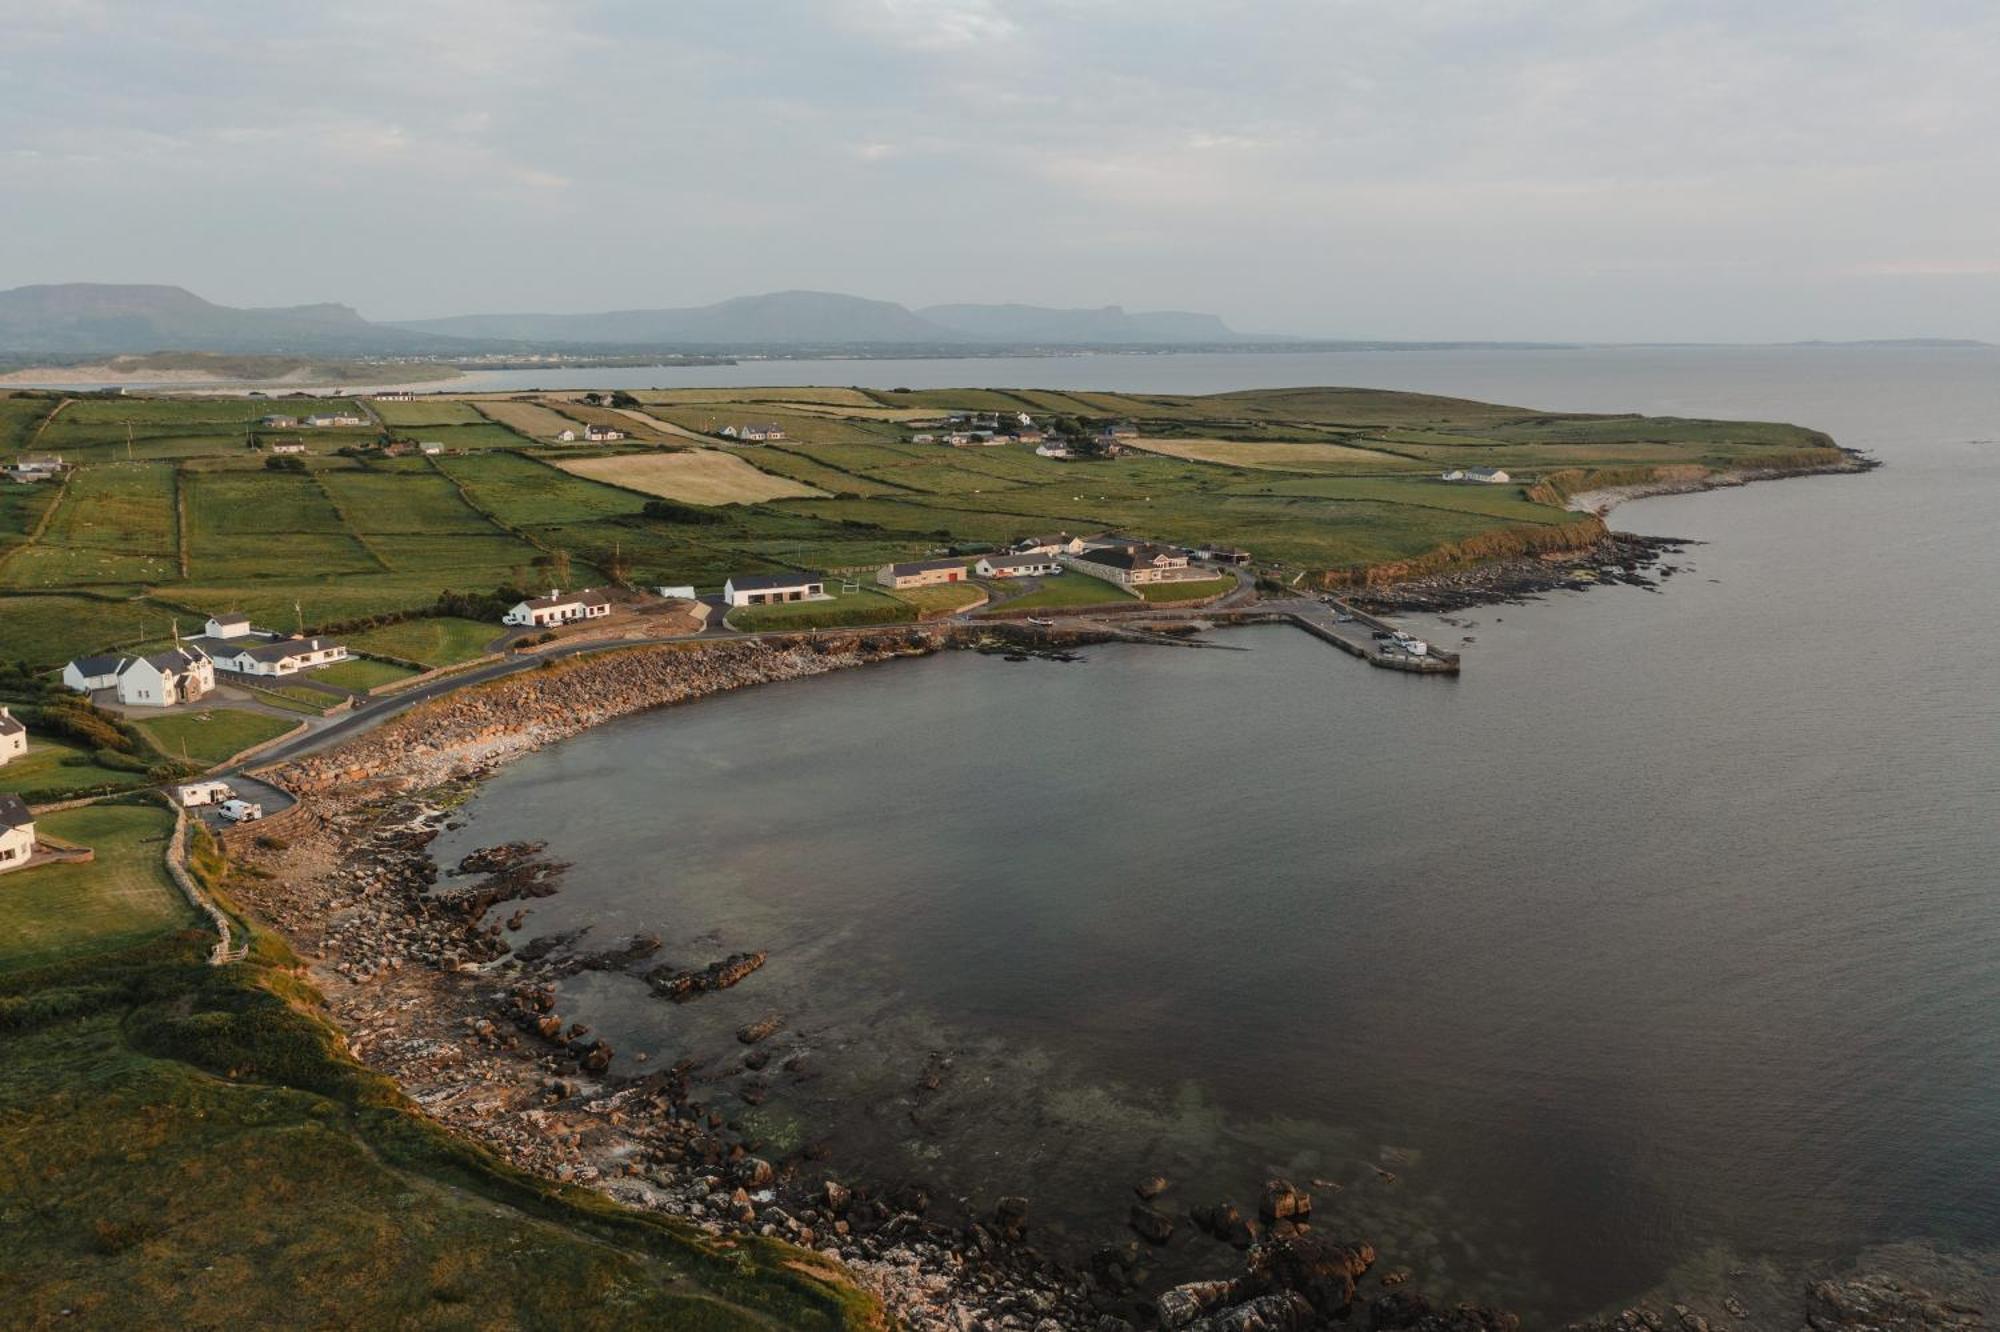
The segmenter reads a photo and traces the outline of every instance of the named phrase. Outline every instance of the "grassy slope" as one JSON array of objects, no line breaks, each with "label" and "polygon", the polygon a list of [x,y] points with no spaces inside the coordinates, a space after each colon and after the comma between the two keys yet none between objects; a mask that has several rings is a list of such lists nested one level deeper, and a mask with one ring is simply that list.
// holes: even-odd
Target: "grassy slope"
[{"label": "grassy slope", "polygon": [[184,757],[204,769],[217,764],[250,747],[287,732],[297,725],[297,721],[248,710],[220,708],[188,708],[134,723],[163,754],[176,759]]},{"label": "grassy slope", "polygon": [[41,816],[37,822],[37,833],[92,848],[96,858],[88,864],[52,864],[0,877],[0,972],[45,965],[81,954],[124,945],[182,927],[194,919],[191,908],[166,875],[163,856],[175,820],[165,809],[149,804],[103,804]]},{"label": "grassy slope", "polygon": [[349,636],[347,642],[351,648],[415,662],[434,668],[450,665],[483,655],[502,631],[502,626],[455,617],[425,617],[391,624]]},{"label": "grassy slope", "polygon": [[145,774],[98,766],[87,751],[71,742],[31,732],[29,751],[0,767],[0,792],[21,794],[32,803],[46,803],[67,798],[73,793],[100,793],[107,790],[125,790],[149,784]]},{"label": "grassy slope", "polygon": [[[203,611],[239,607],[270,624],[319,626],[428,607],[442,589],[601,584],[615,566],[634,584],[685,583],[714,588],[732,573],[863,566],[916,557],[942,543],[1001,542],[1037,529],[1118,530],[1181,543],[1231,542],[1292,573],[1354,572],[1453,553],[1468,557],[1573,542],[1557,491],[1536,484],[1559,471],[1582,489],[1593,474],[1637,467],[1792,467],[1839,458],[1816,432],[1769,423],[1539,413],[1516,407],[1372,390],[1305,388],[1188,397],[1047,390],[939,390],[908,394],[831,390],[692,391],[647,395],[649,412],[695,429],[744,416],[782,420],[793,437],[780,446],[729,450],[753,467],[822,488],[830,497],[731,506],[718,523],[680,523],[643,516],[643,494],[565,474],[548,462],[561,455],[492,424],[415,427],[470,452],[442,458],[358,461],[330,456],[341,443],[372,438],[371,430],[315,433],[310,475],[267,472],[242,442],[246,415],[326,405],[318,401],[78,399],[53,419],[40,446],[65,448],[88,463],[30,544],[49,498],[0,494],[0,589],[89,589]],[[1058,464],[1021,446],[969,449],[909,445],[905,421],[823,415],[831,402],[842,412],[987,409],[1136,422],[1151,441],[1233,441],[1243,464],[1135,455],[1110,463]],[[130,637],[115,602],[68,620],[36,613],[5,645],[41,666]],[[1428,472],[1465,464],[1500,464],[1517,476],[1507,487],[1442,486]],[[482,405],[442,398],[384,407],[393,418],[471,420]],[[17,436],[48,403],[0,399]],[[164,461],[123,463],[128,422],[134,457]],[[512,404],[563,419],[540,401]]]},{"label": "grassy slope", "polygon": [[207,941],[157,867],[166,812],[128,805],[63,816],[66,836],[92,835],[101,857],[88,876],[37,868],[6,884],[0,960],[0,1209],[13,1223],[0,1254],[0,1295],[12,1325],[111,1328],[138,1326],[501,1327],[747,1329],[878,1327],[879,1313],[814,1258],[762,1240],[722,1241],[520,1173],[423,1119],[390,1083],[350,1061],[282,944],[260,937],[249,962],[219,969],[203,964]]}]

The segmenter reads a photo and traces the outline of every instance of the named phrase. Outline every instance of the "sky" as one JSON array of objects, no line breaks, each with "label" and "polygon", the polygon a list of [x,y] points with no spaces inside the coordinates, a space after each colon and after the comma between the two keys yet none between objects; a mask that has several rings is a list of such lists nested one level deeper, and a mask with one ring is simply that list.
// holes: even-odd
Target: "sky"
[{"label": "sky", "polygon": [[224,0],[0,0],[0,287],[60,281],[169,282],[235,306],[344,301],[371,318],[693,305],[755,292],[807,287],[921,304],[979,301],[1211,311],[1245,331],[1356,338],[1658,341],[2000,336],[2000,4],[1929,0],[824,0],[355,0],[305,6]]}]

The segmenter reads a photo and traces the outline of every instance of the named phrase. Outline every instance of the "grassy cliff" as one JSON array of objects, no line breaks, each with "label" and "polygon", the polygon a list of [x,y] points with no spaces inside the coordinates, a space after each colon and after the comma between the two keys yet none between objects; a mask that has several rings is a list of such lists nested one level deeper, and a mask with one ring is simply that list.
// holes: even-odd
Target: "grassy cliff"
[{"label": "grassy cliff", "polygon": [[[759,1239],[723,1240],[515,1170],[429,1121],[387,1080],[350,1059],[293,956],[274,938],[258,935],[248,961],[217,969],[204,962],[210,938],[167,902],[163,926],[146,939],[73,931],[68,955],[22,967],[0,940],[0,1212],[10,1223],[0,1254],[0,1295],[13,1326],[627,1327],[844,1329],[880,1326],[879,1310],[818,1257]],[[197,866],[213,879],[221,866],[212,844],[198,848]],[[4,887],[29,886],[39,869]]]}]

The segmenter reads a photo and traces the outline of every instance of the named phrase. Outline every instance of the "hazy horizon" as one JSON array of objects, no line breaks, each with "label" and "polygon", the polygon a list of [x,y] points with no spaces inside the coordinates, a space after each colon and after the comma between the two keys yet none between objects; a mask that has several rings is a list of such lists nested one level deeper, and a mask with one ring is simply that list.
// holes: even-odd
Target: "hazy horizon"
[{"label": "hazy horizon", "polygon": [[0,2],[10,39],[0,51],[0,206],[11,220],[0,287],[78,281],[168,283],[238,307],[343,301],[373,320],[687,306],[788,288],[846,292],[913,307],[964,301],[1214,312],[1240,332],[1352,339],[1704,342],[2000,337],[2000,254],[1984,222],[2000,190],[1987,148],[2000,114],[1987,90],[2000,13],[1967,3],[1731,6],[1625,2],[1610,10],[1544,3],[1268,4],[1246,12],[1212,3],[1034,0],[834,0],[744,8],[699,0],[664,11],[629,3],[351,3],[334,12],[279,12],[238,3]]}]

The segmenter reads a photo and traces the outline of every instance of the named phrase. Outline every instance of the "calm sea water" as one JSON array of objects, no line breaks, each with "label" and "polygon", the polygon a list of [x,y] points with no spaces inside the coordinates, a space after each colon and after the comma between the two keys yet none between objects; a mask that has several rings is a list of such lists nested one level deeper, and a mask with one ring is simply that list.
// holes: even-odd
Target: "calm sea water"
[{"label": "calm sea water", "polygon": [[[1475,639],[1456,682],[1375,673],[1288,628],[1219,636],[1249,651],[1093,648],[1085,665],[1015,664],[960,654],[769,688],[623,721],[521,762],[492,781],[444,852],[521,835],[576,863],[564,894],[535,904],[529,934],[590,924],[595,940],[657,930],[675,961],[767,947],[771,965],[736,990],[676,1008],[624,977],[591,974],[568,985],[562,1007],[631,1050],[736,1061],[735,1025],[783,1010],[810,1077],[777,1074],[756,1119],[779,1143],[827,1135],[842,1159],[987,1204],[997,1192],[1028,1192],[1047,1232],[1115,1238],[1132,1178],[1158,1168],[1177,1182],[1169,1200],[1249,1202],[1270,1170],[1319,1179],[1319,1214],[1434,1286],[1560,1316],[1621,1298],[1706,1250],[1798,1257],[1913,1236],[1988,1247],[2000,1239],[2000,539],[2000,356],[1978,351],[1800,349],[1108,358],[784,366],[788,379],[886,384],[1009,383],[1191,391],[1287,382],[1418,388],[1542,407],[1749,416],[1801,421],[1878,454],[1884,470],[1642,502],[1618,511],[1621,527],[1698,539],[1660,594],[1620,587],[1424,623],[1435,640]],[[938,1093],[914,1091],[933,1052],[953,1061]]]}]

